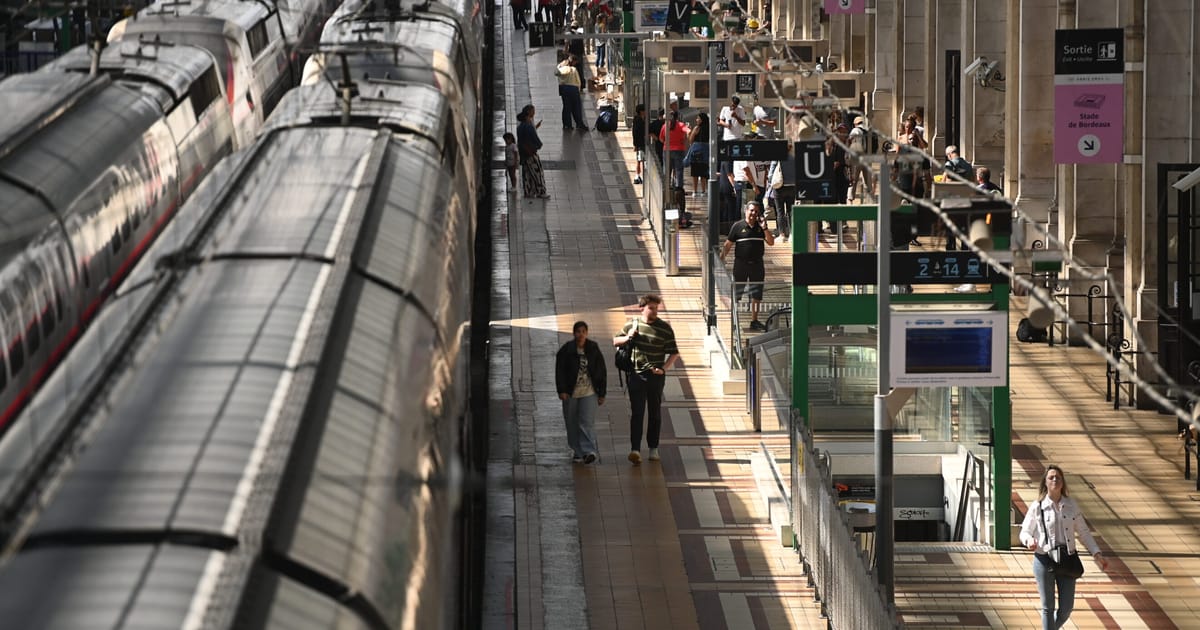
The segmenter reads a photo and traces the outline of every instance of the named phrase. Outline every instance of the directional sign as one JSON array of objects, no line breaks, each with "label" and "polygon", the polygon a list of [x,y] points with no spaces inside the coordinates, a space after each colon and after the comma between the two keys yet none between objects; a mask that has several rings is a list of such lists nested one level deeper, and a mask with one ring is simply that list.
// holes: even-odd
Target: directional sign
[{"label": "directional sign", "polygon": [[[990,265],[983,263],[977,254],[958,251],[938,252],[891,252],[891,278],[889,284],[956,284],[971,283],[986,284],[993,283]],[[809,286],[836,285],[869,285],[877,283],[877,262],[875,252],[805,252],[793,254],[793,284]],[[1008,282],[1001,275],[995,282]]]},{"label": "directional sign", "polygon": [[552,22],[528,22],[529,40],[529,48],[550,47],[554,47],[554,26]]},{"label": "directional sign", "polygon": [[718,145],[718,161],[722,162],[739,161],[782,161],[787,159],[787,141],[781,140],[747,140],[733,141],[719,140]]},{"label": "directional sign", "polygon": [[797,201],[824,203],[831,203],[835,201],[833,192],[834,174],[832,158],[825,153],[825,140],[808,140],[795,142],[797,195]]},{"label": "directional sign", "polygon": [[829,14],[861,14],[866,13],[866,0],[825,0],[824,5],[825,12]]},{"label": "directional sign", "polygon": [[1121,163],[1123,159],[1124,88],[1123,29],[1056,30],[1055,74],[1055,162],[1060,164],[1103,163]]}]

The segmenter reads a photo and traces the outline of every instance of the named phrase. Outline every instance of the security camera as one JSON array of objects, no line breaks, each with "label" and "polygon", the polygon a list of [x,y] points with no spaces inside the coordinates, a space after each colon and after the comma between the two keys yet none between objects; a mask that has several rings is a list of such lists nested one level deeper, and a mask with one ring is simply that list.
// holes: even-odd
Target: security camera
[{"label": "security camera", "polygon": [[985,68],[979,71],[977,75],[977,79],[980,85],[987,86],[993,81],[1003,81],[1004,79],[999,70],[1000,61],[996,60],[988,63]]},{"label": "security camera", "polygon": [[979,56],[963,70],[963,74],[968,76],[971,75],[987,64],[987,58],[983,56]]},{"label": "security camera", "polygon": [[1200,184],[1200,167],[1172,184],[1172,187],[1182,192],[1187,192],[1199,184]]}]

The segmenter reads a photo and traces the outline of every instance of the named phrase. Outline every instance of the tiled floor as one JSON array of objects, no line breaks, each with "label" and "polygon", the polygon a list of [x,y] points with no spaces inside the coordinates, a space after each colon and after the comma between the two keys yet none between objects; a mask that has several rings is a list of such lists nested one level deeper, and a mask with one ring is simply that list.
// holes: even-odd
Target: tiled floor
[{"label": "tiled floor", "polygon": [[[749,459],[764,436],[754,432],[740,396],[722,396],[705,361],[700,294],[701,229],[683,233],[681,276],[665,277],[661,260],[638,211],[630,135],[566,132],[559,127],[552,50],[526,51],[521,32],[505,31],[504,75],[507,121],[525,101],[539,104],[550,201],[528,200],[506,192],[501,170],[491,182],[500,200],[493,225],[497,290],[493,326],[493,486],[501,489],[489,504],[496,518],[487,588],[495,593],[486,622],[495,628],[826,628],[795,552],[778,544],[752,482]],[[1200,493],[1182,476],[1173,418],[1148,412],[1114,411],[1103,401],[1103,365],[1085,349],[1015,344],[1011,351],[1014,416],[1014,501],[1021,509],[1036,495],[1036,482],[1046,462],[1059,462],[1114,565],[1104,574],[1088,561],[1069,628],[1200,628]],[[550,369],[557,346],[567,340],[574,320],[585,319],[602,347],[634,310],[638,293],[657,292],[667,299],[663,315],[676,328],[684,361],[668,378],[661,462],[628,463],[628,402],[614,381],[598,417],[601,462],[591,466],[571,465]],[[1039,627],[1029,554],[903,544],[896,548],[896,601],[902,618],[910,627]],[[768,272],[785,281],[790,275],[790,246],[776,246],[770,253]],[[787,448],[783,435],[764,435],[775,448]]]}]

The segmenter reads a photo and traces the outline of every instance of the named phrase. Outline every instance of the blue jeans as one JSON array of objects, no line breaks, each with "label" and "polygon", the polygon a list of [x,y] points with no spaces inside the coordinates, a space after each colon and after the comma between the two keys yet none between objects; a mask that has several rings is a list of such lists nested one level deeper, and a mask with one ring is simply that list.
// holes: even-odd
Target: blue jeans
[{"label": "blue jeans", "polygon": [[628,377],[628,389],[631,406],[631,450],[640,452],[644,417],[648,409],[649,420],[646,429],[646,443],[649,448],[658,448],[662,419],[662,400],[665,383],[665,375],[632,372]]},{"label": "blue jeans", "polygon": [[578,398],[572,397],[562,402],[564,419],[566,426],[568,438],[568,443],[574,452],[574,456],[582,458],[589,453],[598,453],[597,441],[595,435],[595,420],[598,408],[598,397],[595,393],[591,395]]},{"label": "blue jeans", "polygon": [[574,125],[581,129],[586,128],[586,124],[583,119],[581,93],[578,87],[571,85],[567,85],[559,84],[559,94],[563,105],[562,118],[564,128],[572,128],[572,119],[574,119]]},{"label": "blue jeans", "polygon": [[674,188],[683,189],[683,159],[687,151],[671,151],[669,156],[670,162],[670,168],[672,172],[672,184]]},{"label": "blue jeans", "polygon": [[[1035,554],[1033,561],[1033,567],[1040,597],[1040,608],[1043,630],[1056,630],[1066,623],[1072,611],[1076,585],[1076,579],[1057,575],[1049,572],[1048,567],[1050,563],[1048,556],[1041,554]],[[1055,591],[1057,587],[1058,602],[1057,615],[1055,609]]]}]

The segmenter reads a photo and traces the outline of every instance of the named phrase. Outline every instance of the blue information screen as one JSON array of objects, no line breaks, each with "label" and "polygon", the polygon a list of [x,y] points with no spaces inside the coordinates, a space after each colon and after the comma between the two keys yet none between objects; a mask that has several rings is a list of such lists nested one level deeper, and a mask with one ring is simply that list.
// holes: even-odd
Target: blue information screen
[{"label": "blue information screen", "polygon": [[986,373],[992,371],[992,329],[983,327],[957,327],[953,328],[917,328],[905,330],[905,372],[912,374],[953,373]]}]

